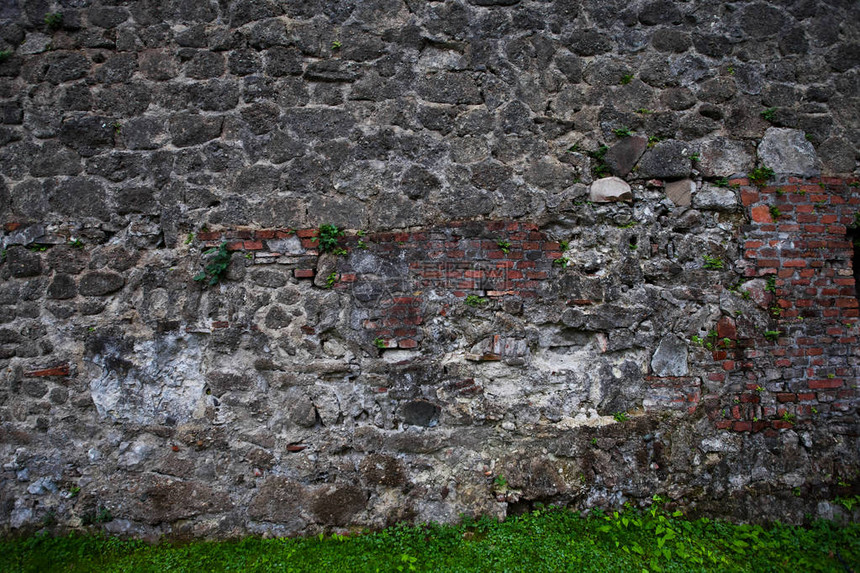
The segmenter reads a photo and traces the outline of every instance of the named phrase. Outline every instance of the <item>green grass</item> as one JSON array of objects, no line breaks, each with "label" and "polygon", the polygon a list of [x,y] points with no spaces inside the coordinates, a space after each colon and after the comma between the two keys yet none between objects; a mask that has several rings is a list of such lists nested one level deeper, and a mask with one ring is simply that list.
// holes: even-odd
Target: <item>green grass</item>
[{"label": "green grass", "polygon": [[12,572],[98,572],[239,571],[257,572],[270,571],[530,571],[740,571],[744,572],[795,571],[845,571],[860,564],[860,524],[841,526],[821,521],[808,528],[776,524],[767,528],[701,519],[694,521],[663,513],[655,505],[649,511],[591,515],[588,519],[567,511],[539,511],[499,523],[488,519],[468,520],[457,526],[425,525],[413,526],[399,525],[376,533],[347,537],[337,535],[300,539],[269,539],[249,538],[239,541],[149,545],[143,542],[96,536],[34,537],[0,542],[0,570]]}]

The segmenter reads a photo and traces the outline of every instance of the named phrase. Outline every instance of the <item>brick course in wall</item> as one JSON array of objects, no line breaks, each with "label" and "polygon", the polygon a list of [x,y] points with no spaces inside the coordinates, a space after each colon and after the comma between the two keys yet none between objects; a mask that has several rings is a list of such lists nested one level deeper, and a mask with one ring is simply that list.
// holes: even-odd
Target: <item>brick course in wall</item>
[{"label": "brick course in wall", "polygon": [[[755,294],[772,318],[772,328],[755,330],[742,318],[723,317],[715,326],[714,335],[705,340],[712,361],[703,363],[709,381],[741,386],[743,390],[728,397],[702,396],[699,378],[647,376],[651,396],[647,410],[684,409],[693,413],[701,401],[716,428],[744,432],[777,430],[814,424],[816,416],[835,415],[852,409],[858,398],[858,303],[851,260],[854,248],[845,235],[860,206],[860,190],[854,181],[831,178],[819,181],[790,179],[786,184],[759,188],[740,178],[729,182],[738,188],[750,222],[741,228],[745,274],[733,288],[753,279],[765,279],[766,286]],[[541,232],[535,224],[512,221],[456,221],[418,230],[361,234],[349,230],[340,242],[350,253],[362,249],[385,256],[395,256],[409,263],[409,276],[385,283],[386,295],[375,299],[376,314],[362,323],[381,348],[415,349],[423,336],[422,297],[431,291],[448,292],[461,299],[471,296],[484,300],[507,297],[530,299],[548,296],[547,283],[564,272],[561,245]],[[256,263],[284,262],[297,279],[314,279],[318,254],[315,229],[232,229],[198,234],[209,248],[228,240],[228,249],[252,252]],[[333,290],[350,291],[361,278],[345,257],[339,258]],[[286,255],[272,250],[269,242],[295,235],[301,239],[302,253]],[[571,298],[567,305],[588,305],[598,301]],[[500,353],[488,352],[483,359],[498,359]],[[738,296],[752,297],[749,291],[738,291]]]}]

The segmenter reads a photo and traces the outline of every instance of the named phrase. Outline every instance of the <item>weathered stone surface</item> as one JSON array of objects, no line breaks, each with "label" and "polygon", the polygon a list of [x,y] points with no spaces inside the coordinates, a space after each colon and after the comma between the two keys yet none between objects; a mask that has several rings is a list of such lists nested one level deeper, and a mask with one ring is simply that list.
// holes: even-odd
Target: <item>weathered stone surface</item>
[{"label": "weathered stone surface", "polygon": [[201,514],[221,512],[231,508],[232,504],[226,492],[219,492],[207,485],[198,481],[185,482],[162,477],[147,476],[143,481],[147,484],[133,500],[129,505],[130,517],[144,521],[150,524],[172,523],[182,519],[187,519]]},{"label": "weathered stone surface", "polygon": [[117,291],[123,287],[125,283],[125,279],[120,274],[108,271],[97,271],[84,274],[80,280],[79,293],[84,296],[104,296]]},{"label": "weathered stone surface", "polygon": [[695,183],[690,178],[677,181],[666,183],[665,190],[666,196],[677,206],[691,206],[692,195],[696,189]]},{"label": "weathered stone surface", "polygon": [[754,158],[744,143],[730,140],[720,137],[716,137],[705,142],[700,147],[697,168],[705,177],[729,177],[733,175],[746,174],[754,167]]},{"label": "weathered stone surface", "polygon": [[651,359],[651,369],[655,376],[686,376],[689,372],[687,360],[688,360],[688,350],[685,342],[673,334],[665,335],[661,340]]},{"label": "weathered stone surface", "polygon": [[170,131],[173,142],[177,147],[183,147],[200,144],[218,137],[221,132],[223,121],[220,117],[212,117],[193,114],[185,114],[172,117],[170,120]]},{"label": "weathered stone surface", "polygon": [[390,487],[403,486],[406,482],[406,476],[401,462],[396,458],[382,454],[370,454],[360,461],[359,467],[363,478],[366,484],[375,485],[382,485]]},{"label": "weathered stone surface", "polygon": [[[95,2],[0,2],[0,100],[0,447],[6,479],[0,489],[0,533],[39,524],[48,509],[71,530],[104,505],[117,518],[105,530],[136,536],[290,536],[395,523],[456,520],[461,513],[502,517],[541,503],[585,509],[648,504],[655,491],[666,492],[679,507],[744,522],[803,521],[805,513],[836,515],[843,509],[822,499],[851,494],[828,477],[858,474],[855,326],[856,301],[847,228],[856,212],[858,45],[851,29],[859,8],[847,0],[774,2],[516,0],[280,2],[269,0]],[[192,278],[215,259],[202,253],[226,241],[231,249],[226,274],[210,286]],[[761,164],[779,170],[774,187],[729,189],[723,178],[742,177]],[[322,223],[346,228],[338,253],[320,257],[313,237]],[[63,9],[63,27],[48,31],[44,13]],[[791,179],[817,170],[843,179]],[[786,494],[793,488],[822,493],[816,498]]]},{"label": "weathered stone surface", "polygon": [[106,148],[113,146],[115,129],[112,120],[106,117],[81,117],[69,119],[63,122],[60,133],[60,141],[85,157],[89,157],[98,153]]},{"label": "weathered stone surface", "polygon": [[301,484],[286,478],[273,476],[266,479],[252,499],[248,509],[248,515],[252,520],[273,522],[285,525],[289,530],[294,531],[300,530],[306,523],[303,514],[307,492]]},{"label": "weathered stone surface", "polygon": [[814,148],[810,142],[806,140],[804,133],[800,130],[771,127],[767,129],[758,147],[758,156],[762,163],[779,175],[795,175],[805,177],[817,176],[820,172],[820,163]]},{"label": "weathered stone surface", "polygon": [[317,520],[323,524],[339,526],[345,526],[355,514],[364,510],[367,502],[367,496],[359,487],[352,485],[330,485],[310,493],[310,508]]},{"label": "weathered stone surface", "polygon": [[38,253],[30,251],[20,246],[7,248],[6,255],[6,259],[10,272],[13,277],[26,277],[41,275],[42,269],[41,258]]},{"label": "weathered stone surface", "polygon": [[692,145],[682,141],[670,140],[659,143],[645,153],[639,163],[639,176],[646,178],[677,179],[688,177],[691,172],[691,164],[690,157],[694,152]]},{"label": "weathered stone surface", "polygon": [[737,210],[739,206],[738,196],[736,192],[730,188],[720,187],[706,183],[701,188],[693,197],[693,206],[698,209],[708,209],[728,212]]},{"label": "weathered stone surface", "polygon": [[597,203],[601,203],[621,201],[633,201],[633,195],[629,184],[617,177],[606,177],[595,181],[590,185],[589,192],[589,196],[590,200]]},{"label": "weathered stone surface", "polygon": [[48,289],[47,294],[49,298],[62,300],[72,298],[77,295],[76,288],[76,284],[74,278],[68,275],[56,275]]},{"label": "weathered stone surface", "polygon": [[641,157],[647,148],[648,140],[647,136],[637,135],[634,135],[624,138],[609,149],[604,157],[604,161],[609,168],[612,174],[618,177],[624,177],[629,174]]},{"label": "weathered stone surface", "polygon": [[436,74],[429,75],[419,80],[417,86],[417,92],[419,96],[431,102],[455,104],[478,104],[482,102],[480,91],[476,82],[467,73],[455,73],[444,72]]}]

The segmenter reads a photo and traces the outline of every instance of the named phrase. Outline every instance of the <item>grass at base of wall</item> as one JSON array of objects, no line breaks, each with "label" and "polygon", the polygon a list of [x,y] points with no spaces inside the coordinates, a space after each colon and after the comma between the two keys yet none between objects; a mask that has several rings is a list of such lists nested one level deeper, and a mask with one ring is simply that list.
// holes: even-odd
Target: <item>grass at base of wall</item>
[{"label": "grass at base of wall", "polygon": [[299,539],[272,539],[248,538],[240,541],[149,544],[101,536],[33,537],[0,541],[0,572],[152,572],[185,571],[196,573],[214,571],[266,572],[271,571],[351,572],[358,571],[636,571],[755,571],[857,571],[860,564],[860,523],[840,526],[822,520],[807,528],[777,524],[769,527],[738,525],[704,519],[690,521],[677,514],[669,515],[655,507],[645,512],[632,511],[586,517],[565,510],[544,510],[499,522],[486,519],[466,521],[460,525],[401,525],[374,533],[348,537],[338,535]]}]

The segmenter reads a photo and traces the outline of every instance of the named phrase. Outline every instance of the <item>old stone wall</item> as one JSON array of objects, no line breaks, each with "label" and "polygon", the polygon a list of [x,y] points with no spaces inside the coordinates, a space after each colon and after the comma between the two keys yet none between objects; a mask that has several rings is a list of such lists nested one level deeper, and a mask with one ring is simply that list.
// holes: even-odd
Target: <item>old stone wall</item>
[{"label": "old stone wall", "polygon": [[54,523],[142,535],[300,534],[411,521],[454,521],[463,513],[505,516],[544,503],[580,508],[646,504],[655,494],[686,510],[746,520],[850,516],[836,498],[860,494],[858,294],[856,271],[860,240],[858,6],[849,1],[716,2],[536,0],[219,1],[16,1],[0,6],[0,208],[3,249],[0,269],[0,525],[5,531]]}]

